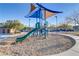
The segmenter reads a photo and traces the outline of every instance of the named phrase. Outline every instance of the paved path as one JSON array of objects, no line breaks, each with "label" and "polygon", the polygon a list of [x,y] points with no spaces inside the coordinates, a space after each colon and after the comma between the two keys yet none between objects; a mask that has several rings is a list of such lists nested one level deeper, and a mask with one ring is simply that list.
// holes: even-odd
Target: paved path
[{"label": "paved path", "polygon": [[71,37],[76,41],[76,43],[73,47],[66,51],[58,54],[55,54],[55,56],[79,56],[79,36],[76,36],[68,34],[61,34],[59,35],[63,35]]},{"label": "paved path", "polygon": [[0,34],[0,41],[3,40],[4,40],[8,38],[13,38],[25,35],[27,32],[23,32],[19,34],[11,34],[13,35],[9,34],[5,34],[4,36],[4,34]]}]

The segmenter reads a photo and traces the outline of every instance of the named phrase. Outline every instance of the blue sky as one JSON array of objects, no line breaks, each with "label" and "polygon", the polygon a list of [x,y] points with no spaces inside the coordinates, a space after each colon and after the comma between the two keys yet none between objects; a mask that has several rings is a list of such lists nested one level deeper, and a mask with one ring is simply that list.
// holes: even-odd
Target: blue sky
[{"label": "blue sky", "polygon": [[[25,3],[27,4],[23,3],[16,3],[18,4],[12,3],[2,3],[4,4],[0,4],[0,22],[3,22],[7,20],[12,20],[16,19],[20,20],[23,24],[28,25],[29,21],[27,18],[24,18],[25,15],[28,15],[30,8],[30,4]],[[65,3],[66,4],[62,3],[53,3],[49,4],[45,3],[47,4],[42,4],[43,6],[49,9],[57,11],[61,11],[64,13],[58,14],[57,13],[58,18],[56,19],[58,19],[58,23],[62,22],[66,19],[64,18],[72,14],[73,11],[78,10],[79,10],[79,4],[75,3],[77,4],[73,4],[69,3],[71,4]],[[56,20],[54,16],[51,17],[46,20],[50,23],[48,24],[55,24],[56,23],[55,19]],[[31,19],[31,26],[34,26],[35,22],[35,19]]]}]

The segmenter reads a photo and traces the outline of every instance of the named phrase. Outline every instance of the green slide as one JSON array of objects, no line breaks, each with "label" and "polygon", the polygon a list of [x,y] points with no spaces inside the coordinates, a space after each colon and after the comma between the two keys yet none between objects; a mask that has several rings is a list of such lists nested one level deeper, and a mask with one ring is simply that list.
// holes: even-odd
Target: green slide
[{"label": "green slide", "polygon": [[35,28],[22,37],[16,39],[16,42],[21,42],[26,39],[34,33],[37,29],[38,28]]}]

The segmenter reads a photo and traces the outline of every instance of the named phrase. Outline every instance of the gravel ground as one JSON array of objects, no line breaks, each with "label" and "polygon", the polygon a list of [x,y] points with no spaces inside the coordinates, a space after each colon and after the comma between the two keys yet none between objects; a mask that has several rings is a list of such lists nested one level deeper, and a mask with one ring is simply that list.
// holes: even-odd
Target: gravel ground
[{"label": "gravel ground", "polygon": [[[76,42],[72,39],[68,37],[55,34],[49,34],[47,38],[48,39],[42,39],[42,37],[38,38],[34,37],[30,37],[29,39],[24,41],[24,42],[13,45],[6,44],[0,45],[0,55],[4,55],[17,56],[38,56],[51,55],[60,53],[65,51],[71,48],[75,43]],[[11,42],[11,38],[8,38],[8,40],[6,40],[6,42],[10,40]],[[13,41],[13,38],[12,39]]]}]

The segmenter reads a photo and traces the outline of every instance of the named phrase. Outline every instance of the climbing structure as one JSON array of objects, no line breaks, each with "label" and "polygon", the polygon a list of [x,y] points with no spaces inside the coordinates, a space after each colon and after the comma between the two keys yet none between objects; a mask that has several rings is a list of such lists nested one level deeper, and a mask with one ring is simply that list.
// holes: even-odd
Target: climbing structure
[{"label": "climbing structure", "polygon": [[[36,3],[37,4],[30,4],[31,6],[30,11],[28,16],[26,16],[27,19],[27,17],[31,18],[35,18],[36,20],[35,28],[22,37],[16,39],[16,42],[21,42],[26,39],[30,37],[31,35],[40,36],[44,36],[45,40],[48,34],[48,28],[47,30],[48,23],[46,19],[49,17],[59,13],[63,13],[62,12],[50,10],[46,8],[40,4]],[[44,22],[45,23],[42,22],[43,20]]]}]

